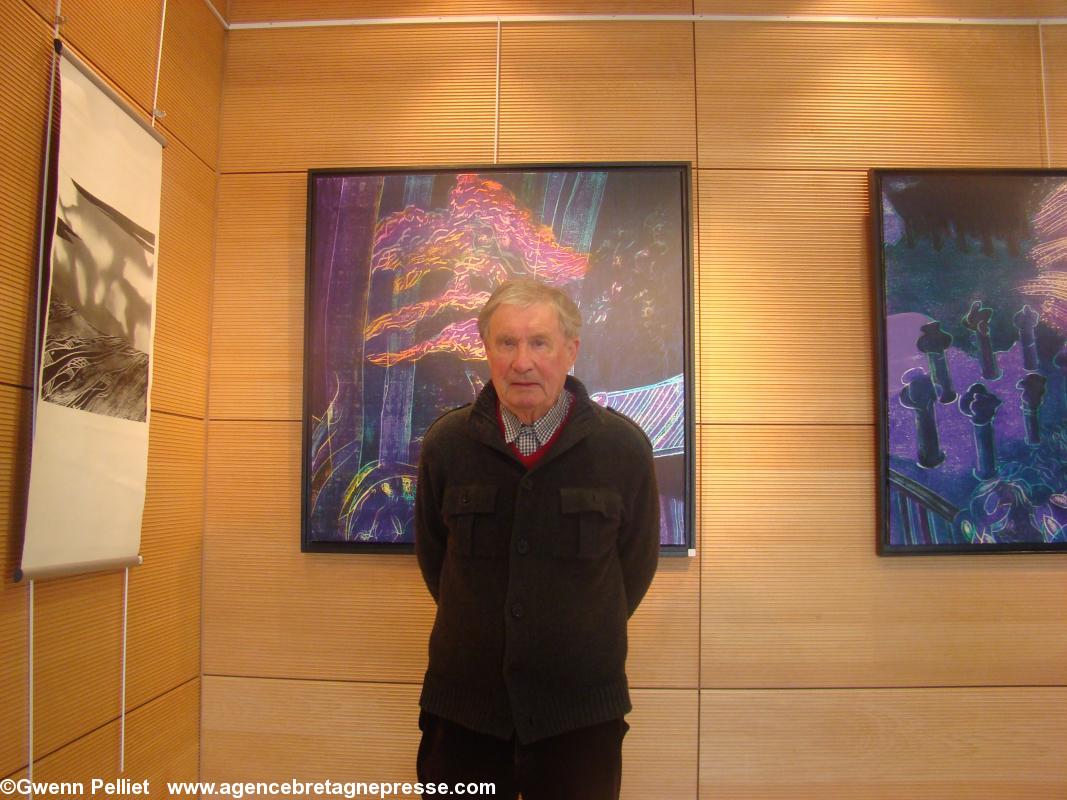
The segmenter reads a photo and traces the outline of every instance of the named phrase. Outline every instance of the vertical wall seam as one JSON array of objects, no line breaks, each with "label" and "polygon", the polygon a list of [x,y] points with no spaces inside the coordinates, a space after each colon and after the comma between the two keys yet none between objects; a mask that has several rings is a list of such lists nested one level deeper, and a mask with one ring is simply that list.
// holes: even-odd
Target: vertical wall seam
[{"label": "vertical wall seam", "polygon": [[1046,77],[1047,67],[1043,38],[1043,25],[1039,22],[1037,26],[1040,66],[1040,76],[1042,111],[1043,117],[1044,151],[1045,168],[1050,167],[1052,158],[1047,89]]},{"label": "vertical wall seam", "polygon": [[502,22],[498,17],[497,22],[495,84],[494,138],[494,142],[493,161],[494,165],[499,163],[500,108],[501,94],[501,59],[502,37]]},{"label": "vertical wall seam", "polygon": [[200,590],[199,671],[197,759],[197,779],[201,778],[203,773],[203,742],[205,654],[204,631],[206,584],[206,542],[208,507],[208,464],[210,452],[210,407],[212,358],[215,306],[221,176],[222,124],[225,93],[224,89],[229,47],[229,28],[225,25],[222,65],[218,78],[220,88],[215,129],[216,133],[214,205],[210,277],[207,362],[203,418],[204,442],[202,469],[202,514],[200,536]]}]

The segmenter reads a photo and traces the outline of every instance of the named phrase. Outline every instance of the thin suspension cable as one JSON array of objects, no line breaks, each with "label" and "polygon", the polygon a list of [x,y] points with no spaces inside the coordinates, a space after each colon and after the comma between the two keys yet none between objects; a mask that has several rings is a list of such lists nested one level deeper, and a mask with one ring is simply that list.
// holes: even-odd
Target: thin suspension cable
[{"label": "thin suspension cable", "polygon": [[151,113],[151,124],[154,129],[157,119],[159,113],[158,102],[164,34],[167,10],[167,0],[162,0],[162,11],[157,54],[157,58],[154,89]]}]

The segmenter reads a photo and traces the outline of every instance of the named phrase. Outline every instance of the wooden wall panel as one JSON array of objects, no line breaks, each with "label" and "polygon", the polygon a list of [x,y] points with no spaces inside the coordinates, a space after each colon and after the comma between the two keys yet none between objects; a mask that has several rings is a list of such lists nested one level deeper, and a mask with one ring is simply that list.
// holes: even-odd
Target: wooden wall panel
[{"label": "wooden wall panel", "polygon": [[528,14],[687,14],[692,12],[692,0],[417,0],[398,4],[389,0],[361,0],[358,4],[348,0],[318,0],[294,4],[288,0],[230,0],[230,19],[231,23],[316,19],[389,18],[423,16],[439,17],[453,15]]},{"label": "wooden wall panel", "polygon": [[[418,686],[207,676],[203,679],[203,780],[306,780],[414,782],[418,740]],[[697,767],[697,691],[638,690],[633,692],[634,713],[628,718],[632,728],[624,743],[624,785],[622,797],[626,800],[656,800],[695,796]]]},{"label": "wooden wall panel", "polygon": [[150,120],[154,93],[162,9],[161,0],[63,0],[61,13],[64,21],[60,29],[60,38],[71,45],[116,88],[134,102],[143,114],[142,119]]},{"label": "wooden wall panel", "polygon": [[206,414],[213,261],[216,179],[212,171],[178,139],[172,139],[163,152],[163,183],[161,199],[159,266],[158,275],[152,394],[152,409],[202,417]]},{"label": "wooden wall panel", "polygon": [[1067,26],[1049,26],[1043,28],[1041,32],[1045,56],[1046,102],[1049,130],[1049,165],[1060,168],[1067,167]]},{"label": "wooden wall panel", "polygon": [[35,582],[35,649],[34,662],[35,684],[35,737],[34,752],[43,755],[64,746],[118,716],[121,696],[121,633],[123,572],[109,572],[46,580]]},{"label": "wooden wall panel", "polygon": [[873,421],[873,283],[867,247],[867,176],[862,172],[699,171],[701,206],[700,229],[700,287],[697,337],[700,341],[699,373],[702,383],[700,417],[702,423],[869,423]]},{"label": "wooden wall panel", "polygon": [[222,172],[304,170],[310,167],[328,167],[484,163],[492,160],[496,30],[494,25],[435,25],[410,27],[312,28],[230,32],[225,70],[220,159]]},{"label": "wooden wall panel", "polygon": [[696,797],[697,790],[699,710],[698,691],[692,690],[632,689],[633,712],[626,718],[631,728],[624,740],[623,755],[623,776],[621,800],[682,800]]},{"label": "wooden wall panel", "polygon": [[502,162],[609,160],[642,161],[695,160],[696,138],[693,110],[693,25],[686,23],[573,23],[569,24],[509,24],[503,27],[501,58],[500,158]]},{"label": "wooden wall panel", "polygon": [[[1042,166],[1044,157],[1038,36],[1034,27],[883,25],[795,25],[772,23],[701,23],[696,26],[697,110],[701,167],[802,168],[893,166]],[[753,68],[752,56],[759,53],[759,68]]]},{"label": "wooden wall panel", "polygon": [[730,426],[705,426],[701,432],[704,456],[700,478],[704,545],[701,602],[702,687],[986,686],[1067,684],[1067,619],[1062,606],[1067,559],[1022,555],[880,558],[875,555],[875,435],[868,426]]},{"label": "wooden wall panel", "polygon": [[332,780],[336,782],[415,781],[419,685],[404,685],[222,677],[207,675],[203,678],[202,779],[210,781],[237,780]]},{"label": "wooden wall panel", "polygon": [[700,797],[705,799],[756,800],[897,800],[971,800],[978,799],[1045,800],[1067,794],[1067,764],[1058,745],[1067,735],[1067,687],[1025,688],[816,691],[705,691],[701,693],[700,753]]},{"label": "wooden wall panel", "polygon": [[666,688],[695,688],[699,684],[699,592],[700,570],[699,558],[671,557],[661,559],[653,584],[628,625],[629,651],[627,662],[627,676],[631,687]]},{"label": "wooden wall panel", "polygon": [[30,390],[0,384],[0,452],[5,454],[0,460],[0,521],[4,526],[0,580],[0,665],[0,774],[5,775],[24,763],[26,755],[27,639],[28,599],[27,582],[13,583],[13,575],[21,557],[25,499],[28,484],[25,477],[29,461],[29,445],[28,420]]},{"label": "wooden wall panel", "polygon": [[37,253],[37,223],[40,201],[41,168],[52,56],[51,37],[47,26],[19,0],[0,0],[0,30],[18,31],[20,35],[5,35],[0,43],[0,71],[5,77],[5,100],[0,105],[0,128],[4,133],[4,147],[0,149],[0,175],[4,175],[4,212],[0,217],[0,382],[28,386],[33,382],[28,362],[32,359],[33,301],[36,295]]},{"label": "wooden wall panel", "polygon": [[225,44],[225,31],[204,0],[184,0],[167,4],[160,72],[158,105],[166,114],[161,123],[162,129],[180,140],[212,169],[216,163],[223,63]]},{"label": "wooden wall panel", "polygon": [[218,418],[299,420],[302,415],[303,316],[305,257],[306,175],[299,174],[221,176],[219,186],[218,225],[210,383],[210,417]]},{"label": "wooden wall panel", "polygon": [[301,554],[300,549],[300,423],[294,422],[213,422],[208,431],[207,518],[205,533],[204,620],[204,673],[218,674],[421,683],[426,661],[426,650],[434,605],[412,555],[365,555]]},{"label": "wooden wall panel", "polygon": [[141,543],[144,564],[131,570],[129,587],[127,707],[133,708],[200,674],[200,645],[202,533],[204,506],[205,424],[202,420],[157,413],[151,421],[148,483]]},{"label": "wooden wall panel", "polygon": [[1067,11],[1062,0],[1014,0],[1008,4],[1000,0],[694,0],[695,13],[821,15],[856,15],[890,17],[918,16],[948,18],[968,17],[973,18],[1014,18],[1063,17]]},{"label": "wooden wall panel", "polygon": [[[121,778],[139,782],[147,779],[152,797],[167,797],[166,781],[195,781],[198,771],[198,737],[200,680],[194,679],[132,711],[127,716],[125,772],[118,772],[120,745],[120,722],[116,719],[69,745],[35,761],[34,782],[80,781],[84,784],[86,797],[91,791],[90,780],[95,777],[112,783]],[[12,776],[17,779],[25,777],[25,769]],[[97,796],[103,796],[103,790],[97,790]]]}]

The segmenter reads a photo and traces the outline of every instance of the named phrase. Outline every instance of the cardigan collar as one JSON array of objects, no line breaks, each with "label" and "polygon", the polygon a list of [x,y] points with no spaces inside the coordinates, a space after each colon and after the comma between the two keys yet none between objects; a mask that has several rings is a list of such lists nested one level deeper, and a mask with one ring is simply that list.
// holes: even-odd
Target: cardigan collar
[{"label": "cardigan collar", "polygon": [[[574,397],[574,402],[567,419],[548,453],[535,465],[536,469],[551,461],[586,437],[598,423],[595,406],[591,400],[585,387],[578,379],[568,375],[565,380],[565,387]],[[468,420],[468,431],[475,439],[506,454],[517,462],[517,458],[504,441],[497,419],[497,408],[498,398],[492,382],[487,382],[470,409]]]}]

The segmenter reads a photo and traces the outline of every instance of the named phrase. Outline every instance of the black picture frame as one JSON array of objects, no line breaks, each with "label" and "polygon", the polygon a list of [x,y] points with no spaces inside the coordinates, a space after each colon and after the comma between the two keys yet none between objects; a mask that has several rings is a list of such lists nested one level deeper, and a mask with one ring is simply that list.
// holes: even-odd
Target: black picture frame
[{"label": "black picture frame", "polygon": [[1067,241],[1067,209],[1067,170],[875,169],[869,172],[872,260],[874,276],[878,434],[878,552],[881,556],[1067,551],[1067,296],[1067,259],[1060,254]]},{"label": "black picture frame", "polygon": [[662,554],[691,554],[694,547],[694,434],[692,326],[691,166],[687,163],[612,163],[369,169],[313,169],[308,171],[305,300],[304,398],[302,430],[301,548],[305,552],[413,552],[411,514],[419,440],[429,423],[445,410],[470,401],[489,376],[472,321],[494,285],[507,278],[532,274],[569,290],[583,314],[582,345],[574,371],[595,401],[616,407],[643,425],[654,445],[664,518]]}]

